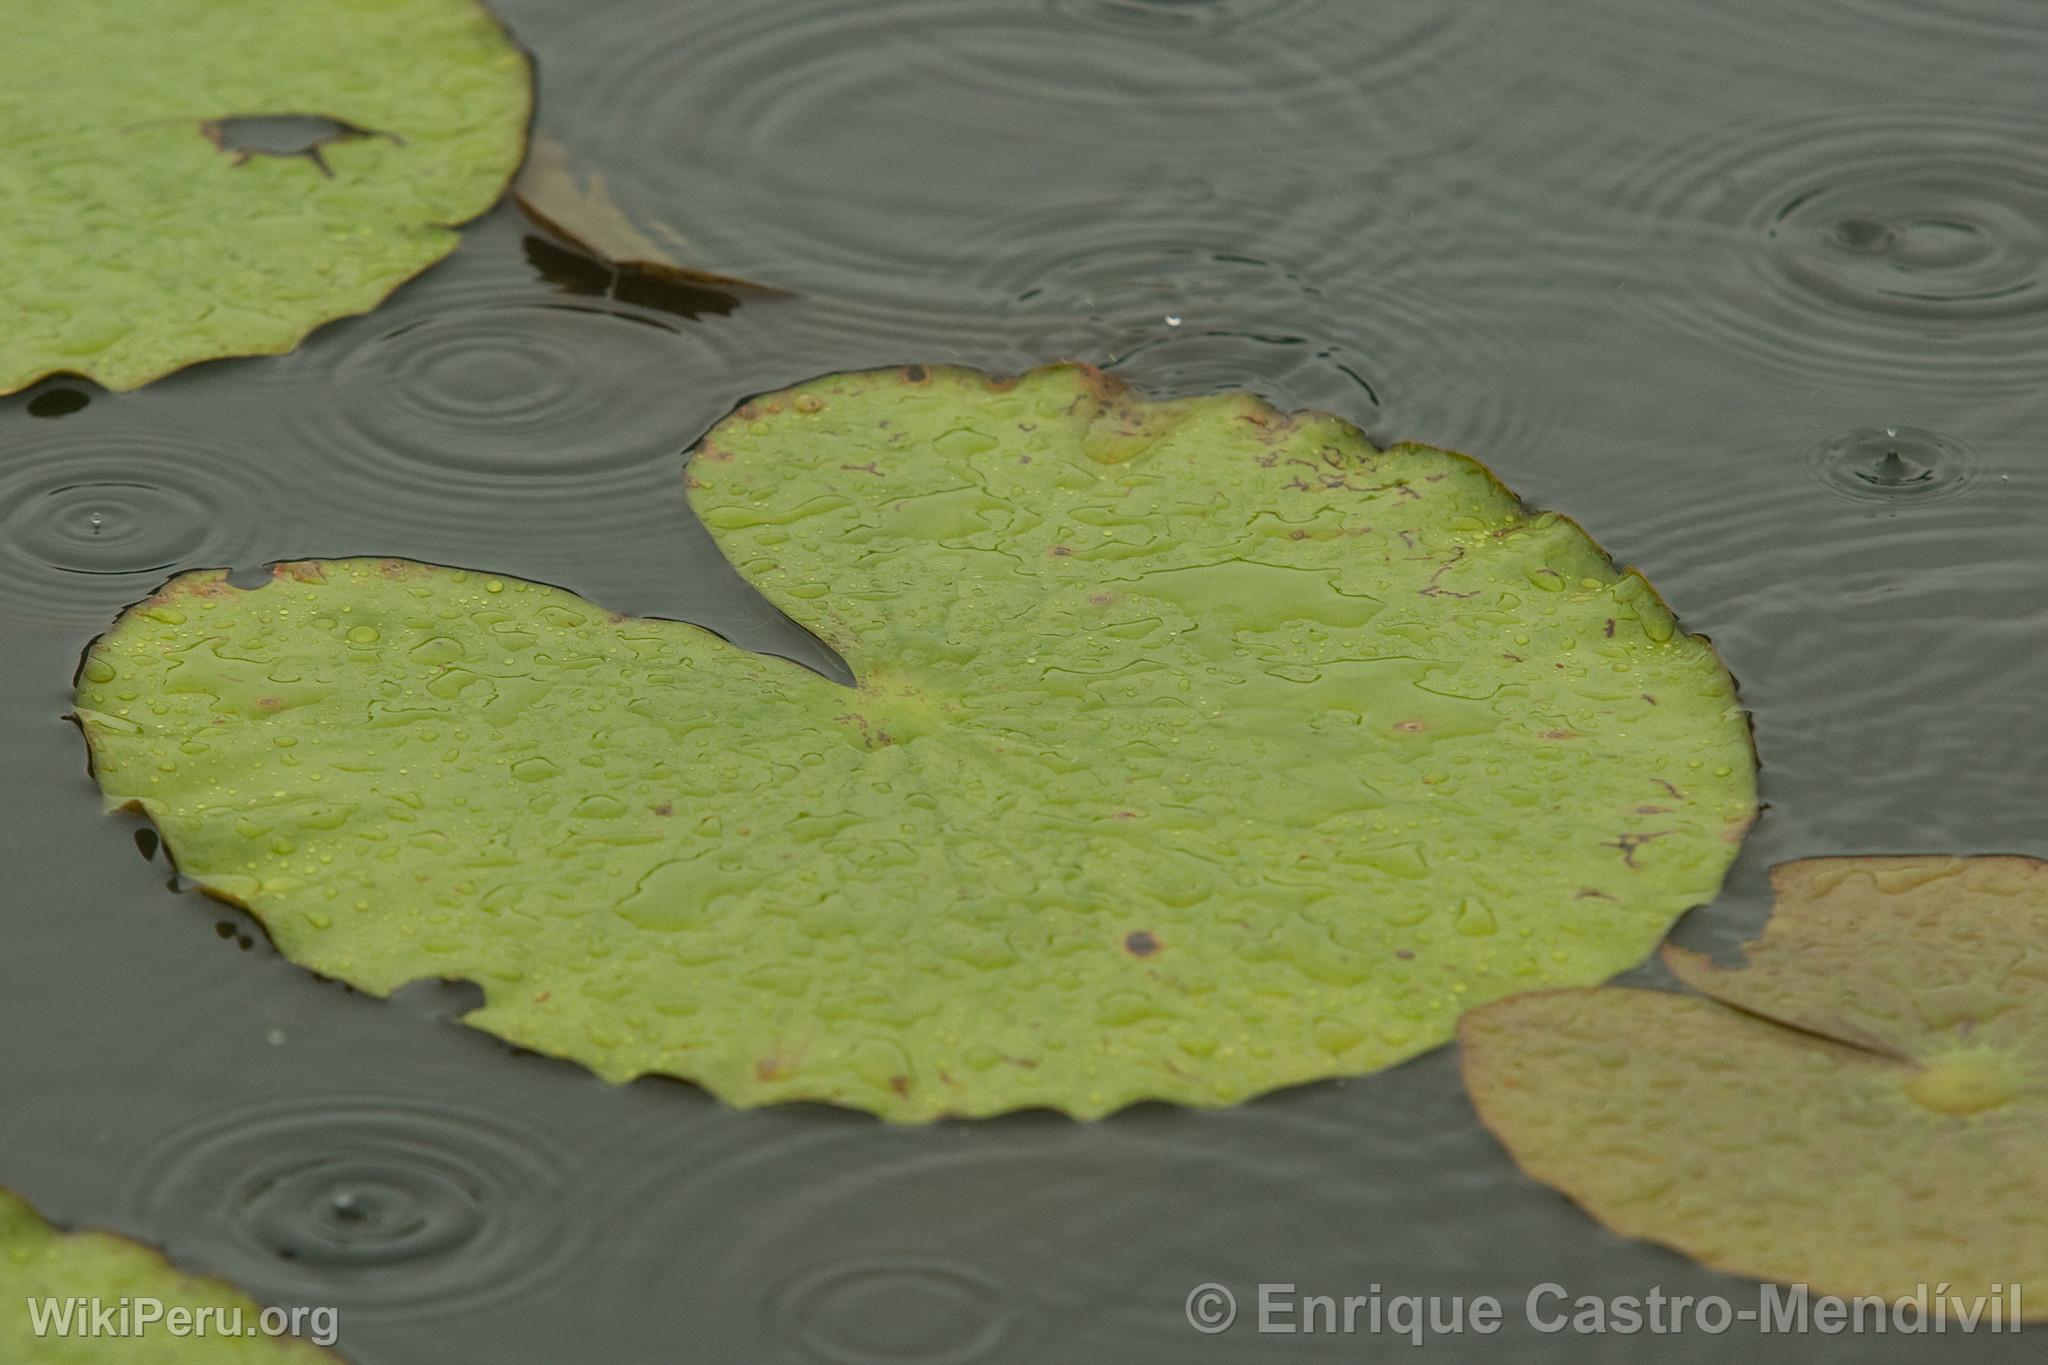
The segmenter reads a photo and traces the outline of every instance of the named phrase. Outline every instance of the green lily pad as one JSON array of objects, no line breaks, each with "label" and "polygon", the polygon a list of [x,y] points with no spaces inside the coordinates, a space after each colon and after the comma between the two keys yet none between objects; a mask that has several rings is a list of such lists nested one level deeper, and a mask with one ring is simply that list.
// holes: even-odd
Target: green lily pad
[{"label": "green lily pad", "polygon": [[1717,1268],[1847,1296],[1907,1297],[1943,1282],[1961,1303],[2018,1292],[2022,1315],[2048,1308],[2048,864],[2012,856],[1807,859],[1774,869],[1775,913],[1744,967],[1728,969],[1668,946],[1664,957],[1679,976],[1711,998],[1621,988],[1520,995],[1467,1015],[1460,1028],[1466,1083],[1481,1117],[1529,1175],[1568,1194],[1613,1232],[1663,1243]]},{"label": "green lily pad", "polygon": [[[0,1358],[12,1365],[104,1365],[108,1361],[131,1359],[157,1365],[331,1365],[337,1358],[309,1343],[312,1338],[331,1343],[339,1322],[306,1314],[298,1323],[299,1337],[266,1334],[262,1307],[225,1284],[179,1272],[151,1248],[102,1231],[59,1233],[17,1196],[0,1189]],[[274,1326],[290,1327],[290,1316],[276,1316]]]},{"label": "green lily pad", "polygon": [[739,568],[844,654],[860,681],[852,690],[680,624],[620,618],[555,588],[396,560],[281,565],[272,584],[243,592],[212,572],[185,575],[125,616],[84,661],[76,707],[108,800],[148,812],[187,876],[255,912],[291,959],[379,995],[424,974],[475,980],[487,995],[471,1024],[619,1080],[654,1071],[694,1079],[734,1105],[825,1099],[905,1121],[1045,1106],[1093,1117],[1147,1097],[1214,1106],[1301,1081],[1371,1071],[1442,1043],[1466,1007],[1535,985],[1597,982],[1644,957],[1681,911],[1712,896],[1754,810],[1753,753],[1729,675],[1633,572],[1618,572],[1570,520],[1530,513],[1469,458],[1415,445],[1378,451],[1337,418],[1282,414],[1242,394],[1149,403],[1085,367],[1051,367],[1012,381],[918,368],[828,378],[749,403],[708,433],[689,468],[695,506]]},{"label": "green lily pad", "polygon": [[320,323],[375,308],[394,288],[454,250],[457,226],[496,201],[521,160],[530,103],[529,63],[477,0],[151,0],[68,0],[22,17],[0,45],[0,125],[8,130],[0,289],[0,395],[57,372],[76,373],[123,391],[207,358],[287,352]]}]

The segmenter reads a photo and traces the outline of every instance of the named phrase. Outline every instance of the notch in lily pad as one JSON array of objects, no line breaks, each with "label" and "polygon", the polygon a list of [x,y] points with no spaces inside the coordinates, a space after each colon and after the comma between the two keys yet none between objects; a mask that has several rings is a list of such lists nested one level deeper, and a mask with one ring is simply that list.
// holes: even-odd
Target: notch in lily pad
[{"label": "notch in lily pad", "polygon": [[1339,418],[1280,412],[1242,393],[1155,402],[1088,367],[1063,365],[1004,380],[938,365],[830,376],[748,401],[698,443],[684,475],[696,511],[733,564],[852,668],[854,688],[676,622],[624,618],[556,587],[404,560],[282,564],[268,586],[245,591],[213,571],[185,575],[123,617],[84,660],[75,707],[108,802],[146,811],[187,877],[253,913],[292,960],[380,996],[422,975],[471,980],[486,993],[470,1024],[618,1080],[659,1073],[695,1080],[736,1106],[819,1099],[907,1122],[1043,1106],[1091,1118],[1145,1099],[1214,1107],[1287,1085],[1370,1072],[1445,1042],[1464,1009],[1536,985],[1591,984],[1640,961],[1682,911],[1712,897],[1756,809],[1748,724],[1721,661],[1567,518],[1532,512],[1468,457],[1418,445],[1378,449]]}]

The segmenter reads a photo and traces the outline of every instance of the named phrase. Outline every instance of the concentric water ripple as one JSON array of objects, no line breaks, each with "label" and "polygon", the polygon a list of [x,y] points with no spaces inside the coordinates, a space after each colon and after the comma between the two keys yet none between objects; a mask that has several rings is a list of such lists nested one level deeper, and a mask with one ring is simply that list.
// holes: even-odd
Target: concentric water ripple
[{"label": "concentric water ripple", "polygon": [[[1009,267],[982,271],[982,287],[1004,295],[1008,327],[1039,356],[1083,359],[1113,369],[1155,394],[1176,395],[1249,388],[1282,408],[1317,407],[1356,421],[1381,441],[1414,440],[1449,445],[1489,459],[1536,449],[1562,418],[1543,387],[1516,384],[1526,365],[1503,333],[1473,316],[1470,308],[1401,282],[1416,262],[1389,262],[1385,280],[1370,286],[1319,277],[1318,268],[1339,270],[1340,242],[1309,243],[1312,260],[1258,257],[1243,251],[1198,196],[1164,197],[1123,224],[1110,225],[1107,206],[1089,227],[1091,204],[1080,200],[985,224],[985,234],[1021,244]],[[1446,403],[1440,377],[1451,367],[1486,378]]]},{"label": "concentric water ripple", "polygon": [[1396,72],[1421,84],[1477,22],[1464,8],[1404,3],[1363,12],[1343,4],[1073,0],[1042,12],[946,0],[848,6],[808,0],[782,6],[691,5],[651,25],[615,25],[595,10],[563,44],[575,63],[603,76],[559,91],[559,117],[594,130],[584,141],[634,218],[672,225],[694,264],[816,294],[852,295],[943,312],[984,302],[963,289],[993,261],[1030,264],[1041,257],[978,226],[1047,203],[1091,201],[1110,206],[1102,218],[1082,224],[1065,251],[1086,254],[1098,234],[1140,221],[1137,204],[1192,180],[1208,184],[1219,215],[1277,216],[1288,226],[1234,243],[1247,253],[1299,257],[1288,237],[1333,226],[1317,204],[1341,193],[1333,163],[1391,193],[1390,167],[1424,162],[1452,133],[1412,102],[1370,97],[1374,81]]},{"label": "concentric water ripple", "polygon": [[1891,108],[1882,113],[1751,126],[1712,146],[1668,149],[1655,170],[1630,172],[1638,209],[1658,216],[1713,265],[1734,253],[1741,270],[1735,289],[1718,270],[1695,286],[1661,287],[1649,292],[1689,329],[1700,329],[1766,364],[1861,378],[1885,375],[1991,390],[2038,375],[2048,363],[2048,174],[2037,152],[2048,140],[2048,121],[2032,117]]},{"label": "concentric water ripple", "polygon": [[439,298],[423,290],[356,324],[301,357],[302,368],[328,371],[291,409],[293,422],[312,454],[376,469],[397,496],[411,490],[535,490],[557,495],[563,484],[677,454],[690,434],[677,431],[671,397],[679,378],[701,363],[701,349],[684,329],[649,316],[591,304],[536,299],[533,290],[465,289],[461,299]]},{"label": "concentric water ripple", "polygon": [[[1328,0],[1049,0],[1051,12],[1088,23],[1137,27],[1147,31],[1202,29],[1217,33],[1249,24],[1272,22],[1287,19],[1289,12]],[[1436,26],[1425,19],[1397,31],[1412,44],[1422,42]]]},{"label": "concentric water ripple", "polygon": [[1918,41],[1940,44],[1962,39],[2041,41],[2041,13],[2034,0],[1827,0],[1862,22],[1884,24],[1914,31]]},{"label": "concentric water ripple", "polygon": [[[1418,1165],[1442,1157],[1423,1135],[1451,1094],[1363,1119],[1343,1086],[1323,1086],[1221,1116],[1151,1108],[1091,1126],[1043,1115],[909,1131],[793,1113],[726,1114],[695,1135],[687,1172],[651,1157],[663,1140],[658,1132],[624,1133],[599,1164],[625,1177],[593,1213],[614,1233],[619,1278],[607,1288],[623,1302],[662,1302],[679,1320],[706,1325],[695,1346],[706,1359],[766,1358],[765,1333],[790,1361],[837,1365],[1173,1359],[1188,1339],[1179,1299],[1204,1279],[1288,1278],[1298,1245],[1344,1246],[1348,1230],[1399,1217],[1393,1206],[1418,1197],[1418,1182],[1355,1179],[1378,1154],[1407,1151]],[[1316,1181],[1318,1208],[1311,1214],[1289,1198]]]},{"label": "concentric water ripple", "polygon": [[1643,565],[1692,629],[1707,631],[1737,679],[1753,719],[1769,816],[1763,829],[1778,857],[1891,849],[2027,849],[2040,840],[2034,813],[2048,797],[2048,775],[2032,757],[2048,744],[2048,717],[2032,701],[2041,637],[2048,632],[2048,572],[2038,551],[2048,515],[2048,484],[2007,458],[1923,428],[1854,427],[1819,441],[1790,435],[1775,447],[1740,451],[1711,466],[1616,465],[1609,495],[1626,508],[1627,542],[1610,547]]},{"label": "concentric water ripple", "polygon": [[365,1097],[253,1105],[224,1112],[164,1137],[131,1175],[126,1196],[134,1221],[157,1231],[172,1253],[222,1275],[262,1297],[337,1305],[348,1315],[447,1310],[507,1298],[558,1270],[577,1250],[586,1225],[563,1206],[564,1159],[539,1138],[493,1113],[451,1106]]},{"label": "concentric water ripple", "polygon": [[9,586],[0,597],[0,619],[103,627],[117,609],[147,594],[171,573],[186,568],[246,565],[257,559],[267,516],[278,506],[280,491],[259,457],[226,444],[213,448],[194,437],[126,428],[113,435],[74,422],[37,427],[0,443],[0,574]]},{"label": "concentric water ripple", "polygon": [[838,1365],[966,1365],[991,1358],[1014,1328],[999,1282],[975,1269],[930,1257],[901,1255],[853,1258],[816,1267],[781,1287],[771,1314],[786,1326],[785,1337],[808,1357]]},{"label": "concentric water ripple", "polygon": [[1858,500],[1891,505],[1907,500],[1916,501],[1958,496],[1969,487],[1976,456],[1965,443],[1928,430],[1909,426],[1865,427],[1853,428],[1817,443],[1810,452],[1810,464],[1825,486]]}]

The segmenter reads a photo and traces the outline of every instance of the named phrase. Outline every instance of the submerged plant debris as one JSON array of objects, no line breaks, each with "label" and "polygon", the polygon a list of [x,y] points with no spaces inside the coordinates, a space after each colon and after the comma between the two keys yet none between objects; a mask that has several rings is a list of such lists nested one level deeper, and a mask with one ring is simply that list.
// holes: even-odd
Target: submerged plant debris
[{"label": "submerged plant debris", "polygon": [[[0,1188],[0,1321],[0,1359],[11,1365],[98,1365],[125,1357],[163,1365],[330,1365],[338,1358],[298,1338],[261,1333],[261,1306],[223,1283],[186,1274],[169,1265],[157,1251],[113,1234],[93,1231],[65,1233],[51,1227],[20,1197]],[[144,1302],[162,1307],[163,1317],[147,1324],[139,1319]],[[38,1311],[55,1313],[45,1331],[36,1331]],[[115,1315],[97,1332],[96,1307]]]},{"label": "submerged plant debris", "polygon": [[1775,913],[1741,968],[1718,968],[1702,956],[1667,947],[1663,956],[1676,973],[1708,998],[1623,988],[1519,995],[1468,1015],[1460,1028],[1466,1081],[1479,1114],[1529,1175],[1568,1194],[1614,1232],[1667,1244],[1714,1267],[1846,1296],[1904,1297],[1941,1282],[1962,1303],[2020,1288],[2021,1311],[2039,1317],[2048,1298],[2048,912],[2048,864],[2022,857],[1862,857],[1798,861],[1774,869]]},{"label": "submerged plant debris", "polygon": [[688,316],[730,312],[743,297],[777,297],[784,292],[741,278],[685,267],[640,230],[613,201],[600,174],[593,172],[581,183],[571,168],[566,150],[557,139],[537,136],[513,189],[515,200],[528,218],[572,249],[586,265],[598,268],[599,288],[577,287],[573,280],[575,268],[529,246],[528,255],[550,277],[581,292],[605,294]]},{"label": "submerged plant debris", "polygon": [[1646,956],[1678,913],[1713,896],[1754,811],[1754,756],[1728,673],[1635,573],[1617,571],[1572,521],[1528,511],[1473,460],[1420,445],[1374,450],[1350,424],[1234,395],[1152,403],[1088,367],[1054,366],[1010,381],[918,366],[826,378],[748,403],[706,435],[689,468],[692,502],[734,563],[852,665],[853,689],[680,623],[622,618],[556,588],[392,559],[287,564],[250,592],[212,571],[186,574],[124,616],[85,658],[76,707],[108,801],[148,812],[187,877],[256,914],[291,959],[379,995],[422,975],[473,979],[487,999],[467,1022],[621,1081],[650,1071],[690,1078],[734,1105],[821,1099],[908,1121],[1044,1106],[1093,1117],[1146,1098],[1216,1106],[1292,1083],[1374,1070],[1444,1042],[1466,1008],[1520,990],[1600,981]]},{"label": "submerged plant debris", "polygon": [[11,393],[55,372],[77,373],[121,391],[207,358],[286,352],[321,322],[375,308],[394,288],[452,251],[456,225],[484,212],[500,195],[522,157],[530,98],[529,63],[477,0],[166,0],[140,7],[117,0],[78,0],[41,8],[0,43],[0,125],[8,129],[8,212],[0,225],[0,310],[0,393]]}]

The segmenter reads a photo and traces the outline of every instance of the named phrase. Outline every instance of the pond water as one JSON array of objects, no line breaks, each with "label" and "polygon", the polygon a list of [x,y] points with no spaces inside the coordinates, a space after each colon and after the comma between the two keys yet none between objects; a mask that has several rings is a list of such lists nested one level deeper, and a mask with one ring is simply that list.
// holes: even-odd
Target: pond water
[{"label": "pond water", "polygon": [[1200,1114],[1149,1106],[1091,1126],[1043,1115],[905,1131],[816,1106],[733,1114],[678,1082],[613,1087],[453,1024],[460,990],[412,990],[384,1004],[285,964],[235,911],[175,889],[138,820],[102,816],[66,706],[79,652],[119,609],[182,568],[371,553],[490,568],[816,661],[814,649],[726,567],[684,507],[679,453],[744,396],[828,370],[923,360],[1014,370],[1060,356],[1097,361],[1160,393],[1241,388],[1480,456],[1531,502],[1568,512],[1717,643],[1753,712],[1768,809],[1719,900],[1680,925],[1679,941],[1725,953],[1759,929],[1772,862],[1840,852],[2048,852],[2048,713],[2038,701],[2048,590],[2048,19],[2039,0],[1720,0],[1694,5],[1510,0],[510,1],[500,11],[540,62],[541,121],[641,222],[666,224],[691,263],[789,288],[794,297],[665,308],[609,295],[503,207],[467,230],[460,251],[371,315],[325,328],[290,357],[209,364],[122,397],[57,380],[0,403],[0,839],[8,988],[0,997],[1,1178],[61,1222],[114,1226],[275,1301],[340,1305],[345,1353],[359,1365],[688,1361],[1145,1362],[1363,1359],[1408,1349],[1383,1339],[1194,1334],[1182,1306],[1197,1283],[1295,1282],[1307,1294],[1494,1294],[1512,1307],[1501,1335],[1438,1345],[1459,1360],[1907,1361],[1961,1349],[1978,1361],[2022,1360],[2023,1338],[1546,1337],[1512,1310],[1541,1281],[1592,1294],[1713,1293],[1754,1304],[1752,1285],[1610,1234],[1516,1171],[1462,1098],[1451,1048],[1385,1074]]}]

